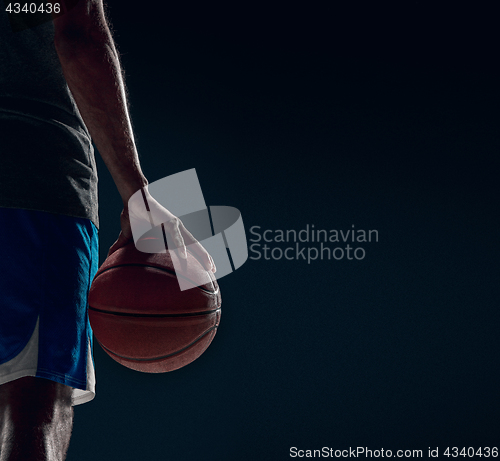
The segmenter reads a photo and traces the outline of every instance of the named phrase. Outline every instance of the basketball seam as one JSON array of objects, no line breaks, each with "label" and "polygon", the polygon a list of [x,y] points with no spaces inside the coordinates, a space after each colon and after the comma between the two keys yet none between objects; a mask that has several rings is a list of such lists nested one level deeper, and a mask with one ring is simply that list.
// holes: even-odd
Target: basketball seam
[{"label": "basketball seam", "polygon": [[221,307],[214,309],[206,311],[202,311],[193,313],[166,314],[156,314],[134,313],[114,312],[92,307],[93,306],[89,306],[89,310],[107,314],[119,316],[138,317],[144,317],[161,318],[176,317],[193,316],[204,315],[217,312],[221,310]]},{"label": "basketball seam", "polygon": [[[211,291],[194,284],[192,280],[186,277],[181,274],[176,274],[176,272],[171,270],[159,267],[146,264],[136,263],[131,263],[127,264],[121,264],[117,265],[107,268],[96,274],[95,279],[96,279],[102,274],[113,269],[121,267],[128,267],[126,266],[135,267],[147,267],[152,269],[156,269],[162,272],[165,272],[175,277],[180,277],[184,279],[193,284],[193,288],[197,288],[207,293],[217,295],[219,291],[219,286],[215,291]],[[213,282],[210,277],[210,283],[214,286]]]},{"label": "basketball seam", "polygon": [[137,358],[122,356],[105,347],[99,341],[99,343],[103,349],[120,358],[132,361],[139,362],[152,362],[165,359],[179,354],[185,351],[195,344],[213,330],[217,330],[218,326],[217,324],[212,327],[203,334],[197,338],[192,342],[183,348],[173,353],[163,356],[147,359]]}]

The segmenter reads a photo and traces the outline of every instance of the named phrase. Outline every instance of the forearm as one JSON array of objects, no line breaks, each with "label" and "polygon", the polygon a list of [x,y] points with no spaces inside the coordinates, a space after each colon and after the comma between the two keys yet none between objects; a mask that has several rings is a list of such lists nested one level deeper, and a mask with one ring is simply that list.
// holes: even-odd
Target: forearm
[{"label": "forearm", "polygon": [[96,146],[112,176],[125,205],[131,195],[145,185],[147,181],[141,170],[126,101],[126,93],[118,55],[107,25],[103,22],[82,33],[56,35],[55,44],[65,78],[77,104],[78,108]]}]

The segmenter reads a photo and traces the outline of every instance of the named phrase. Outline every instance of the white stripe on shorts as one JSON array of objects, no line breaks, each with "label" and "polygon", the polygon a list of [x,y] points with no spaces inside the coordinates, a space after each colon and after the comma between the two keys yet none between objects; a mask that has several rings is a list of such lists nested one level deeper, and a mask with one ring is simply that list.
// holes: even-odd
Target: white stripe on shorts
[{"label": "white stripe on shorts", "polygon": [[[31,376],[35,377],[37,375],[38,359],[39,329],[39,319],[37,319],[36,326],[30,339],[22,351],[14,358],[0,365],[0,385],[13,381],[22,377]],[[92,357],[91,347],[88,343],[87,364],[87,386],[86,390],[77,389],[73,388],[72,401],[73,406],[85,403],[91,401],[95,396],[95,374]]]}]

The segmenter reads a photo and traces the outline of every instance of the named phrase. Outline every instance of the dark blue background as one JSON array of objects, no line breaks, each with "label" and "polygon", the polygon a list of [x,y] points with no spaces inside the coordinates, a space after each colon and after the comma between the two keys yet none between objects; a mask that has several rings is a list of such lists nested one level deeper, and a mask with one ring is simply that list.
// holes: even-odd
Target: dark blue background
[{"label": "dark blue background", "polygon": [[[406,2],[404,7],[356,4],[350,9],[330,9],[321,4],[301,5],[255,4],[162,6],[147,1],[132,5],[109,0],[109,14],[123,61],[142,166],[150,182],[195,167],[208,205],[230,205],[240,209],[247,232],[254,224],[264,229],[302,229],[312,224],[318,229],[378,229],[380,242],[367,244],[364,261],[248,261],[238,271],[220,280],[223,302],[221,326],[211,346],[194,364],[165,375],[140,374],[117,365],[96,345],[97,395],[94,401],[76,409],[75,427],[67,460],[288,460],[290,446],[306,449],[364,447],[375,449],[422,449],[426,456],[428,448],[498,446],[499,409],[498,338],[498,208],[499,90],[495,68],[497,36],[488,11],[440,10],[423,2]],[[120,197],[100,160],[101,263],[119,231]]]}]

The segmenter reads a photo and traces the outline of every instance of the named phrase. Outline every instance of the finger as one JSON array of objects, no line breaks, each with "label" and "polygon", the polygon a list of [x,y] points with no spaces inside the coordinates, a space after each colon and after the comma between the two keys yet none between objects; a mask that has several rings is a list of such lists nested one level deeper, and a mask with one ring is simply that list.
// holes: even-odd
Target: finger
[{"label": "finger", "polygon": [[209,271],[215,272],[216,268],[212,258],[206,250],[193,236],[185,227],[181,221],[180,224],[180,228],[184,237],[184,240],[189,247],[191,251],[192,251],[201,258],[203,264],[206,270],[211,270]]},{"label": "finger", "polygon": [[[183,237],[180,230],[179,219],[176,218],[168,222],[162,224],[162,230],[168,242],[168,237],[170,237],[174,247],[177,251],[179,255],[182,259],[187,259],[187,252]],[[167,237],[166,232],[168,232],[168,236]]]},{"label": "finger", "polygon": [[121,231],[118,238],[110,248],[108,252],[107,257],[108,257],[120,248],[126,245],[130,240],[130,238],[127,238]]},{"label": "finger", "polygon": [[209,253],[209,257],[212,265],[211,269],[214,274],[216,271],[216,266],[214,261],[211,255]]}]

